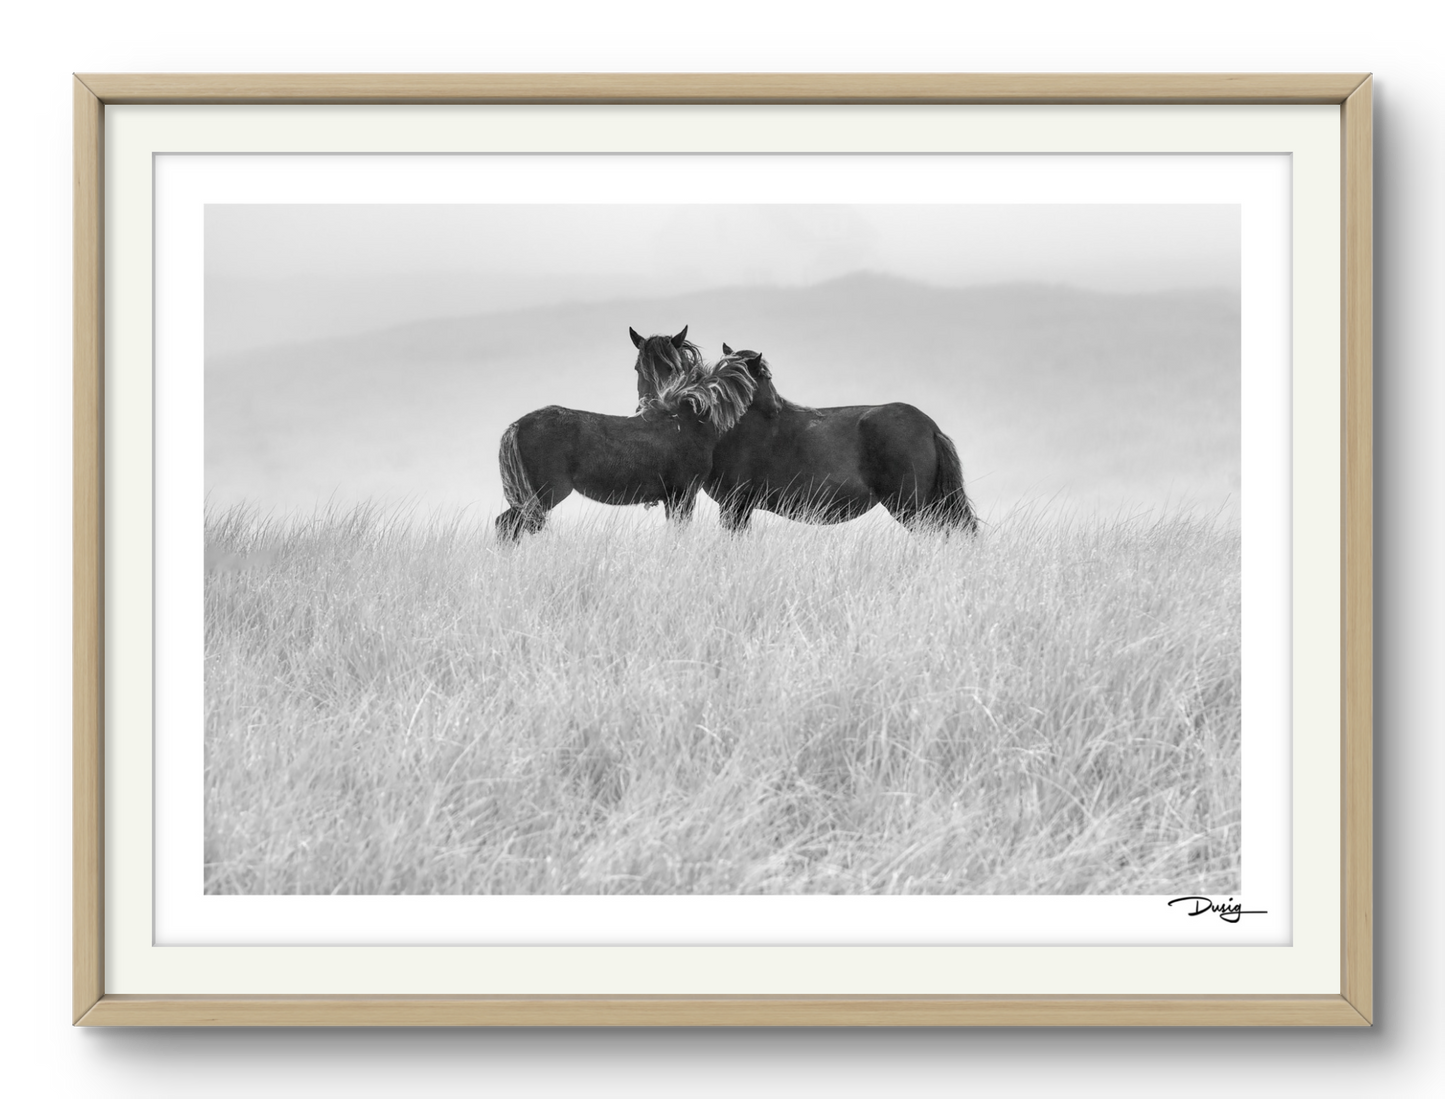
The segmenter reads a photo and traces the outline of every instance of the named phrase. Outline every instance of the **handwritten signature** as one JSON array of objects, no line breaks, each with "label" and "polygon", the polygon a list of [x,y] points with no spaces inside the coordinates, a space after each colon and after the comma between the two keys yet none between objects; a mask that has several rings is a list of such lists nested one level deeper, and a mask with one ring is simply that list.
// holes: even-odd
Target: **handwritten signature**
[{"label": "handwritten signature", "polygon": [[1194,907],[1184,910],[1187,916],[1197,916],[1209,913],[1217,913],[1220,919],[1229,923],[1238,923],[1242,915],[1259,914],[1266,914],[1267,910],[1244,910],[1241,902],[1236,902],[1232,896],[1224,903],[1216,902],[1206,896],[1189,896],[1175,898],[1167,902],[1169,906],[1190,902]]}]

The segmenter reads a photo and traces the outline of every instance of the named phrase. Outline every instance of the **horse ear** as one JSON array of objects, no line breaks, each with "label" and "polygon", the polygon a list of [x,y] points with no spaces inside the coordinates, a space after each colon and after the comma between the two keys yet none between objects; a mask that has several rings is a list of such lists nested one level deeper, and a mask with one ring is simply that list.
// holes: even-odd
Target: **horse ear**
[{"label": "horse ear", "polygon": [[688,326],[684,326],[684,328],[676,335],[671,338],[671,342],[675,349],[681,349],[686,339]]},{"label": "horse ear", "polygon": [[629,334],[633,343],[639,349],[643,348],[644,338],[639,335],[633,328],[629,327]]},{"label": "horse ear", "polygon": [[725,341],[722,345],[722,349],[724,356],[731,356],[734,352]]}]

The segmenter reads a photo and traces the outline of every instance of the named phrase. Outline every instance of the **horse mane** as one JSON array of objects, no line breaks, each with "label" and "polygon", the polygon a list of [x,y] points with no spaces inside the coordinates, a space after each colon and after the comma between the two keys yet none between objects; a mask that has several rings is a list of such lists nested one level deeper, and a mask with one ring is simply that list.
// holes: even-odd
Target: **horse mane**
[{"label": "horse mane", "polygon": [[755,358],[760,367],[761,383],[755,383],[755,392],[751,400],[757,401],[764,395],[764,385],[771,390],[773,401],[771,406],[758,405],[758,410],[771,418],[775,418],[780,410],[809,413],[817,412],[815,408],[797,403],[786,398],[778,390],[772,376],[771,368],[762,353],[746,349],[734,351],[724,357],[718,364],[735,361],[743,364]]},{"label": "horse mane", "polygon": [[[770,416],[775,417],[781,409],[792,412],[817,413],[816,407],[805,405],[789,399],[781,394],[773,381],[770,369],[764,375],[766,383],[770,386],[777,407],[769,412]],[[759,354],[759,360],[766,369],[767,365],[766,360]]]},{"label": "horse mane", "polygon": [[666,368],[668,378],[674,378],[691,373],[706,366],[701,348],[685,338],[678,347],[673,344],[672,338],[664,335],[647,337],[639,348],[637,363],[646,376],[653,391],[658,392],[662,387],[662,368]]},{"label": "horse mane", "polygon": [[733,428],[750,407],[756,383],[742,361],[726,357],[710,367],[702,361],[685,373],[672,375],[662,386],[655,397],[643,402],[643,412],[654,410],[667,414],[674,414],[686,404],[721,433]]}]

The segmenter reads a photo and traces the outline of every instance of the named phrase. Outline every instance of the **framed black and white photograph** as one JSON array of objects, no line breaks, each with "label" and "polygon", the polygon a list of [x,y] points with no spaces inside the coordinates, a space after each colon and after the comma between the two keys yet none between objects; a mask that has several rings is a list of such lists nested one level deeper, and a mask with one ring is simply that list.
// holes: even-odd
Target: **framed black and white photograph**
[{"label": "framed black and white photograph", "polygon": [[1369,77],[1192,78],[719,78],[686,88],[665,78],[85,78],[77,86],[77,309],[77,698],[76,1020],[88,1024],[1369,1024]]}]

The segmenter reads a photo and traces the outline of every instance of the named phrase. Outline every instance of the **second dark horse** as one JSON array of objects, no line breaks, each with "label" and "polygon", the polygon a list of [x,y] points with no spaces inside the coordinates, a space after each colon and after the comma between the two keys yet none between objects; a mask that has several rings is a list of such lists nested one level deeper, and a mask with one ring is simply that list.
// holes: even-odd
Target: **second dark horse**
[{"label": "second dark horse", "polygon": [[[725,343],[720,364],[742,364],[756,384],[750,406],[734,428],[718,441],[703,489],[719,504],[721,523],[730,530],[744,530],[755,508],[804,522],[835,523],[857,518],[881,502],[903,526],[976,532],[978,519],[965,490],[961,464],[954,444],[925,413],[910,404],[809,408],[784,399],[775,388],[769,366],[761,354],[750,350],[734,351]],[[644,401],[668,384],[671,376],[662,363],[638,361],[638,394]],[[643,365],[658,367],[649,373]]]}]

